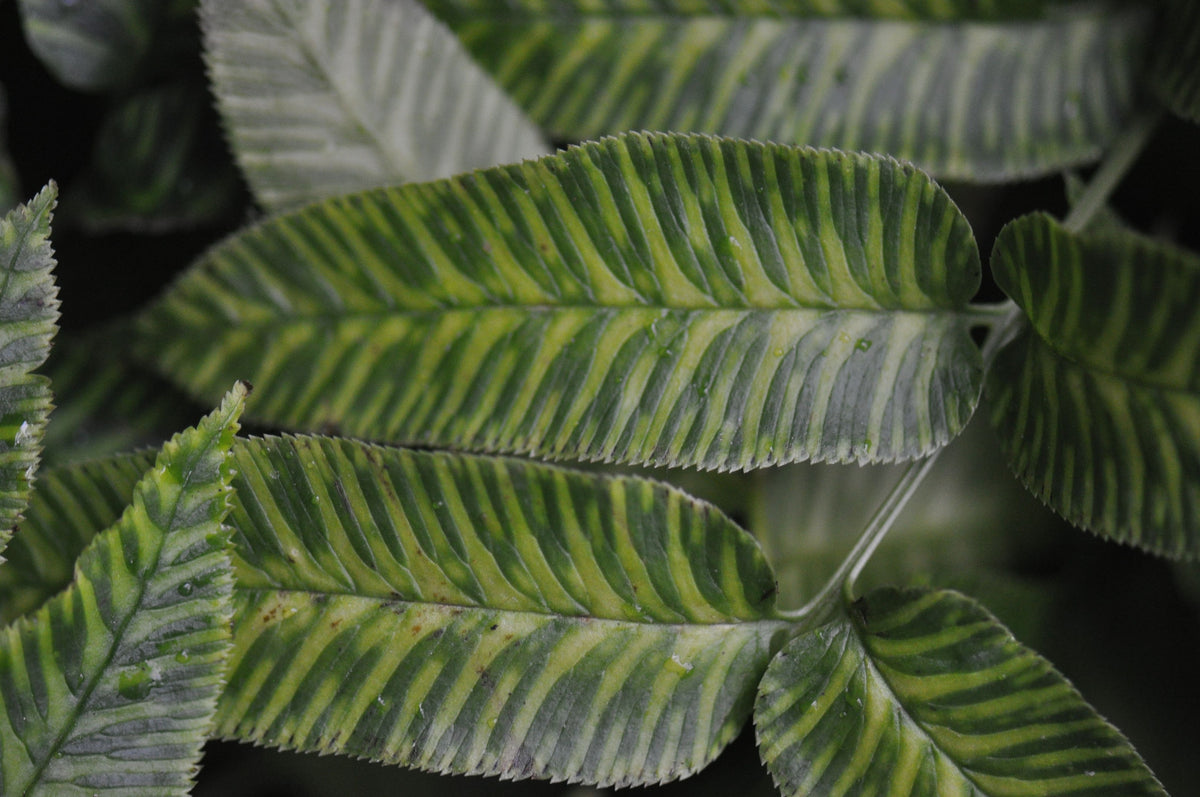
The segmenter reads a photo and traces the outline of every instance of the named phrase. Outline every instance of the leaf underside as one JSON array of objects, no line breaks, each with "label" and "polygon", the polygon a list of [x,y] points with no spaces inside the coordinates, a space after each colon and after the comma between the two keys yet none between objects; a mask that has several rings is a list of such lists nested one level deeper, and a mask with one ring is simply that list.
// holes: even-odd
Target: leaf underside
[{"label": "leaf underside", "polygon": [[796,460],[885,461],[918,457],[949,441],[966,423],[978,397],[981,363],[961,311],[979,283],[978,253],[966,219],[928,176],[890,159],[686,135],[632,134],[587,144],[538,161],[326,201],[251,229],[209,253],[140,319],[141,350],[173,379],[200,396],[214,393],[233,373],[261,385],[253,407],[257,417],[288,429],[331,430],[384,441],[577,459],[738,469]]},{"label": "leaf underside", "polygon": [[189,791],[203,741],[211,723],[229,645],[232,583],[226,533],[220,523],[227,509],[231,472],[227,460],[245,392],[233,390],[218,410],[165,446],[154,467],[135,487],[133,503],[114,526],[91,542],[76,563],[73,585],[49,601],[32,618],[22,618],[0,632],[0,792],[7,794],[47,793],[60,794],[182,795]]},{"label": "leaf underside", "polygon": [[445,177],[464,171],[538,156],[548,151],[540,132],[472,60],[452,33],[414,0],[205,0],[201,4],[206,56],[214,90],[238,161],[260,204],[272,211],[297,207],[313,200],[380,185]]},{"label": "leaf underside", "polygon": [[1049,663],[1018,643],[1009,632],[975,602],[951,591],[875,591],[849,608],[849,616],[793,640],[773,661],[761,685],[754,714],[761,753],[785,797],[796,795],[939,795],[1156,795],[1166,794],[1123,736],[1099,716]]},{"label": "leaf underside", "polygon": [[1027,313],[1031,323],[997,358],[988,383],[992,420],[1014,471],[1034,493],[1070,521],[1108,537],[1164,555],[1196,557],[1200,552],[1200,325],[1194,310],[1200,303],[1200,258],[1121,229],[1074,235],[1048,216],[1037,214],[1013,221],[998,237],[992,260],[997,282]]},{"label": "leaf underside", "polygon": [[50,184],[27,204],[19,206],[0,219],[0,553],[5,549],[13,529],[28,504],[30,487],[39,462],[43,434],[51,407],[51,391],[46,377],[31,373],[45,362],[57,327],[58,311],[57,289],[53,278],[54,254],[50,240],[50,223],[57,196],[56,188]]},{"label": "leaf underside", "polygon": [[710,15],[646,15],[616,9],[607,14],[569,13],[535,6],[518,15],[482,17],[436,4],[472,53],[527,112],[555,136],[569,140],[589,139],[628,129],[693,131],[763,140],[887,153],[913,162],[940,178],[990,182],[1048,174],[1098,157],[1132,112],[1150,19],[1147,9],[1116,9],[1104,2],[1057,10],[1040,20],[937,22]]}]

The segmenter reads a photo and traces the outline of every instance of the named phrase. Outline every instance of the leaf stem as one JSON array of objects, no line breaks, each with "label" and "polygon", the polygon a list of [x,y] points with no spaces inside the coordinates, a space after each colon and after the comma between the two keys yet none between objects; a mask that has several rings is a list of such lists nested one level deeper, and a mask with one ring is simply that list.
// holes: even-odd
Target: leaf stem
[{"label": "leaf stem", "polygon": [[1146,143],[1156,128],[1163,112],[1160,108],[1140,112],[1117,138],[1107,156],[1063,221],[1065,227],[1075,233],[1081,232],[1103,206],[1113,191],[1141,153]]},{"label": "leaf stem", "polygon": [[943,449],[938,449],[930,456],[909,466],[869,522],[853,548],[836,571],[815,596],[800,609],[782,616],[807,629],[821,625],[836,613],[842,600],[850,601],[854,584],[863,569],[935,463]]}]

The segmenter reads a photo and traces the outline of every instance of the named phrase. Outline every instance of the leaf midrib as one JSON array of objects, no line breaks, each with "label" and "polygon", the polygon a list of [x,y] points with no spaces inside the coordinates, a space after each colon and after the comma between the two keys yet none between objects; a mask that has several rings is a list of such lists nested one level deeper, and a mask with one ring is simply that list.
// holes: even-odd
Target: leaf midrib
[{"label": "leaf midrib", "polygon": [[[81,715],[85,712],[92,695],[109,668],[126,631],[141,608],[148,583],[153,574],[157,574],[161,568],[161,557],[166,535],[172,531],[182,503],[182,497],[193,484],[198,468],[193,467],[180,485],[179,498],[172,507],[168,522],[160,534],[156,535],[155,565],[146,578],[138,580],[137,598],[131,609],[121,621],[117,630],[112,636],[112,640],[102,665],[88,683],[80,698],[75,703],[62,730],[42,760],[35,768],[28,783],[21,790],[22,795],[29,795],[32,788],[37,785],[49,764],[53,760],[75,728]],[[205,452],[213,445],[211,440],[200,452]],[[119,525],[124,517],[124,513],[117,521]],[[138,493],[135,487],[135,500]],[[203,458],[198,454],[197,459]]]},{"label": "leaf midrib", "polygon": [[970,783],[978,794],[986,793],[972,775],[970,769],[962,765],[955,757],[941,746],[922,722],[912,715],[882,670],[877,667],[872,653],[866,642],[866,632],[853,617],[850,612],[846,612],[846,621],[849,625],[862,652],[864,665],[886,689],[894,704],[908,721],[928,740],[929,744],[954,765],[955,769]]},{"label": "leaf midrib", "polygon": [[642,626],[657,628],[709,628],[713,629],[759,627],[770,628],[774,631],[785,630],[792,626],[790,621],[768,617],[756,619],[744,619],[732,618],[724,622],[665,622],[606,617],[591,615],[576,615],[542,611],[493,607],[476,604],[459,604],[429,600],[418,600],[365,594],[348,591],[336,592],[325,589],[317,590],[269,585],[251,586],[243,584],[240,580],[235,580],[234,592],[314,596],[333,599],[346,598],[377,602],[380,606],[402,604],[445,610],[449,613],[474,611],[563,620],[578,620],[590,623]]}]

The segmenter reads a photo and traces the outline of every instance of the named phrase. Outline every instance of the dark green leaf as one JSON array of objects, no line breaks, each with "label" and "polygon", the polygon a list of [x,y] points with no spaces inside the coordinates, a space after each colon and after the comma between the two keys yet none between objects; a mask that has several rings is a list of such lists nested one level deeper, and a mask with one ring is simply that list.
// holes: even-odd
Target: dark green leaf
[{"label": "dark green leaf", "polygon": [[966,219],[928,176],[890,159],[694,136],[635,134],[592,143],[537,161],[326,201],[251,229],[212,251],[141,319],[142,348],[175,380],[200,396],[216,392],[231,374],[261,385],[253,408],[258,418],[292,429],[331,430],[381,440],[567,458],[736,469],[797,460],[884,461],[918,457],[949,441],[969,418],[978,396],[981,363],[963,312],[979,281],[978,253]]},{"label": "dark green leaf", "polygon": [[138,92],[118,103],[103,120],[89,166],[64,197],[62,215],[94,233],[121,230],[159,232],[211,223],[239,210],[241,190],[235,166],[229,158],[210,108],[207,92],[200,86],[174,84]]},{"label": "dark green leaf", "polygon": [[53,794],[182,795],[188,792],[205,735],[210,726],[229,646],[232,581],[226,535],[221,523],[227,511],[231,470],[228,456],[245,392],[240,386],[208,417],[167,444],[152,469],[135,487],[133,503],[116,524],[91,543],[76,563],[73,585],[35,613],[0,631],[0,792],[7,794]]},{"label": "dark green leaf", "polygon": [[991,263],[998,283],[1026,313],[1031,323],[997,358],[989,378],[992,418],[1012,467],[1031,490],[1069,520],[1101,534],[1168,556],[1196,556],[1200,551],[1200,315],[1200,257],[1120,229],[1075,235],[1045,214],[1035,214],[1010,223],[997,240]]},{"label": "dark green leaf", "polygon": [[52,183],[26,205],[21,205],[0,219],[0,552],[4,551],[14,526],[28,503],[31,482],[37,469],[45,424],[51,408],[51,392],[47,378],[31,372],[45,362],[57,326],[58,312],[57,288],[53,280],[54,255],[50,240],[50,223],[58,192]]},{"label": "dark green leaf", "polygon": [[1192,0],[1160,0],[1159,4],[1162,8],[1159,27],[1156,33],[1150,71],[1150,84],[1154,92],[1173,112],[1200,124],[1200,4]]},{"label": "dark green leaf", "polygon": [[192,403],[168,383],[130,358],[128,351],[130,332],[125,323],[73,333],[60,334],[44,368],[55,390],[55,407],[44,437],[43,463],[50,467],[143,447],[157,447],[195,415]]},{"label": "dark green leaf", "polygon": [[[694,131],[782,142],[881,152],[911,161],[940,177],[990,182],[1047,173],[1097,158],[1131,114],[1151,15],[1145,8],[1120,10],[1096,1],[1055,9],[1042,20],[1005,22],[963,21],[947,23],[780,17],[634,13],[617,4],[592,13],[551,12],[541,5],[527,6],[523,15],[448,17],[470,51],[531,116],[558,137],[581,140],[629,129]],[[951,15],[963,5],[941,4]]]},{"label": "dark green leaf", "polygon": [[1018,643],[1004,627],[974,602],[953,592],[879,590],[852,605],[848,616],[791,641],[773,660],[760,688],[754,714],[762,755],[785,797],[810,794],[880,796],[1018,795],[1165,796],[1164,791],[1126,740],[1099,716],[1049,663]]},{"label": "dark green leaf", "polygon": [[144,69],[162,53],[170,59],[181,49],[178,43],[188,38],[188,29],[195,25],[192,18],[196,0],[18,0],[24,31],[31,48],[57,79],[68,87],[85,91],[105,91],[127,87],[137,81]]},{"label": "dark green leaf", "polygon": [[209,71],[238,162],[261,204],[270,210],[294,208],[320,198],[403,181],[426,180],[543,154],[548,150],[539,131],[468,56],[456,38],[415,0],[365,0],[351,4],[337,0],[202,0],[202,14]]}]

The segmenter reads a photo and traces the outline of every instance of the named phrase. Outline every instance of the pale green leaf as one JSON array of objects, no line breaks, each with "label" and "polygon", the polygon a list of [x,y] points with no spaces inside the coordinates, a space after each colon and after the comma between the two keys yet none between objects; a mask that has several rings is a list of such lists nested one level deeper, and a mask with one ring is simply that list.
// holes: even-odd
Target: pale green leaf
[{"label": "pale green leaf", "polygon": [[336,198],[252,228],[211,251],[140,319],[141,348],[173,379],[198,395],[211,395],[232,375],[258,383],[255,417],[290,429],[329,430],[386,441],[567,458],[736,469],[797,460],[876,461],[918,457],[947,442],[966,423],[976,403],[982,365],[963,310],[979,282],[978,254],[968,223],[944,192],[925,175],[892,159],[695,136],[634,134],[582,145],[555,156],[440,181]]},{"label": "pale green leaf", "polygon": [[939,177],[991,182],[1048,173],[1097,158],[1132,113],[1150,19],[1146,8],[1118,9],[1101,1],[1056,8],[1039,20],[937,22],[686,14],[645,14],[603,4],[599,13],[552,12],[537,3],[523,13],[480,18],[473,14],[446,17],[475,57],[532,117],[559,138],[586,139],[629,129],[693,131],[773,141],[881,152],[911,161]]},{"label": "pale green leaf", "polygon": [[227,154],[204,86],[180,82],[136,92],[115,105],[102,120],[89,165],[65,193],[60,214],[91,232],[131,231],[138,232],[162,232],[212,223],[239,210],[242,190],[235,167]]},{"label": "pale green leaf", "polygon": [[718,512],[674,490],[643,480],[591,476],[523,462],[377,448],[342,439],[286,438],[249,442],[238,448],[238,506],[235,511],[238,593],[234,651],[218,719],[219,734],[299,750],[337,752],[437,771],[624,785],[672,780],[704,767],[740,731],[781,623],[771,620],[774,589],[771,573],[753,540]]},{"label": "pale green leaf", "polygon": [[976,603],[953,592],[879,590],[850,606],[846,617],[793,640],[774,658],[760,687],[754,714],[761,752],[783,795],[868,796],[1030,795],[1165,796],[1164,791],[1124,737],[1101,718],[1048,662],[1019,644],[1008,631]]},{"label": "pale green leaf", "polygon": [[271,210],[292,208],[320,198],[379,185],[436,178],[543,154],[548,148],[536,127],[468,56],[455,36],[414,0],[203,0],[201,7],[209,72],[236,156],[260,203]]},{"label": "pale green leaf", "polygon": [[71,88],[86,91],[104,91],[124,88],[147,75],[143,74],[160,55],[169,59],[180,50],[179,43],[187,38],[186,29],[194,25],[191,16],[196,0],[17,0],[25,35],[32,50],[59,81]]},{"label": "pale green leaf", "polygon": [[95,795],[101,793],[160,796],[187,793],[222,682],[222,668],[229,651],[231,576],[226,534],[221,523],[227,511],[231,471],[228,455],[246,391],[239,386],[202,423],[167,443],[152,469],[136,486],[132,504],[115,525],[93,541],[76,562],[73,584],[31,616],[0,630],[0,792],[7,794]]},{"label": "pale green leaf", "polygon": [[51,408],[51,392],[47,378],[31,372],[45,362],[57,326],[58,312],[57,288],[53,280],[54,255],[50,240],[50,223],[57,196],[56,187],[51,183],[27,204],[19,206],[0,219],[0,553],[5,549],[13,528],[27,505],[31,483],[38,465],[44,428]]},{"label": "pale green leaf", "polygon": [[1173,112],[1200,124],[1200,4],[1192,0],[1160,0],[1160,25],[1156,32],[1150,69],[1149,80],[1152,90]]},{"label": "pale green leaf", "polygon": [[1200,553],[1200,322],[1200,257],[1121,229],[1074,234],[1044,213],[1012,221],[998,237],[992,259],[996,280],[1027,314],[1030,323],[1016,340],[1000,352],[988,379],[993,421],[1012,466],[1027,487],[1072,522],[1109,537],[1165,555],[1194,557]]}]

